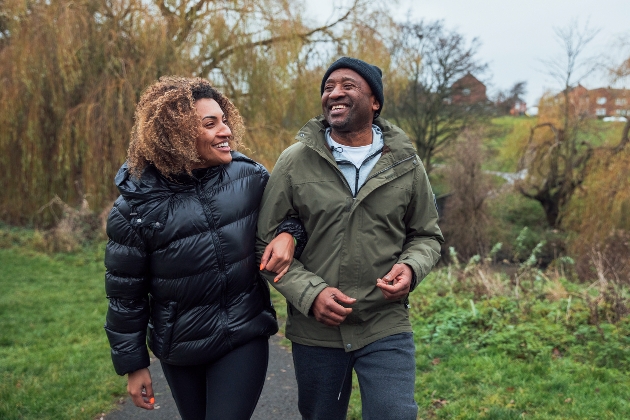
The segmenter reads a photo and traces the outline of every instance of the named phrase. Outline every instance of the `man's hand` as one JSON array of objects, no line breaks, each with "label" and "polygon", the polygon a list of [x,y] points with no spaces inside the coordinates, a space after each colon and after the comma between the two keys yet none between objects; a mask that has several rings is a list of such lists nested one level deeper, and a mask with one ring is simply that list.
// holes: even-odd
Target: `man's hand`
[{"label": "man's hand", "polygon": [[295,245],[294,239],[292,235],[286,232],[283,232],[276,236],[266,247],[261,260],[260,270],[264,269],[277,274],[273,282],[278,282],[283,275],[286,274],[293,260]]},{"label": "man's hand", "polygon": [[399,263],[394,265],[390,271],[382,278],[377,279],[377,282],[376,286],[380,288],[386,300],[395,300],[400,299],[409,293],[413,276],[412,270],[408,265]]},{"label": "man's hand", "polygon": [[328,326],[338,326],[344,321],[348,314],[352,312],[352,308],[347,308],[341,305],[342,304],[350,305],[356,302],[356,299],[349,297],[336,288],[331,287],[327,287],[316,297],[311,307],[316,320]]},{"label": "man's hand", "polygon": [[127,390],[132,399],[133,403],[138,407],[149,410],[153,410],[155,401],[152,386],[151,376],[147,367],[128,374],[128,381]]}]

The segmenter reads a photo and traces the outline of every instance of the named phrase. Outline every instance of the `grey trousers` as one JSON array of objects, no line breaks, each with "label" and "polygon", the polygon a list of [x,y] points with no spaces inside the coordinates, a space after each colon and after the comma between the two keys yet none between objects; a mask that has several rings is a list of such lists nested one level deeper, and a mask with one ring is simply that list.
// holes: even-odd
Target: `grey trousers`
[{"label": "grey trousers", "polygon": [[342,420],[346,418],[351,391],[352,369],[356,371],[359,383],[362,401],[362,419],[367,420],[416,420],[418,408],[414,398],[415,376],[415,347],[412,333],[402,333],[380,339],[358,350],[346,353],[343,349],[301,345],[296,343],[292,344],[293,357],[298,388],[298,404],[300,412],[304,420]]}]

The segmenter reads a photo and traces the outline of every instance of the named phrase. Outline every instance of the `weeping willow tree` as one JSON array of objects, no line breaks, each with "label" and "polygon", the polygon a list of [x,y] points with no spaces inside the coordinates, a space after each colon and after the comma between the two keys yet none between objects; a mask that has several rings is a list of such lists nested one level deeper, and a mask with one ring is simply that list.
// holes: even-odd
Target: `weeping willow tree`
[{"label": "weeping willow tree", "polygon": [[[304,20],[300,3],[283,0],[206,0],[192,1],[164,0],[79,0],[72,2],[56,0],[0,0],[0,78],[3,88],[0,92],[0,219],[8,223],[49,225],[55,221],[51,209],[39,210],[56,196],[73,206],[86,197],[92,209],[99,210],[108,206],[116,195],[112,180],[118,168],[125,158],[135,105],[143,89],[162,75],[172,74],[207,77],[222,88],[239,106],[251,128],[248,143],[255,151],[279,137],[284,137],[286,142],[297,121],[312,116],[311,91],[319,86],[316,81],[318,51],[312,46],[338,44],[344,26],[355,24],[357,10],[365,11],[365,0],[349,0],[322,26]],[[264,163],[273,164],[275,150],[273,146]]]}]

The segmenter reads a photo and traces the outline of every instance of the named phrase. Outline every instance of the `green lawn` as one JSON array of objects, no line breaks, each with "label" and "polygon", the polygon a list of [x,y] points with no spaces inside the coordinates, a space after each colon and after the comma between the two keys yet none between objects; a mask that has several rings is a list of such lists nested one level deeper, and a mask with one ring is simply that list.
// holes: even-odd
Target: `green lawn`
[{"label": "green lawn", "polygon": [[109,411],[116,396],[125,395],[126,381],[114,373],[109,354],[109,348],[103,328],[107,302],[104,291],[104,269],[101,250],[95,250],[72,256],[57,255],[52,257],[18,247],[0,250],[0,419],[92,419],[99,413]]},{"label": "green lawn", "polygon": [[[588,324],[588,309],[582,301],[574,298],[570,305],[568,299],[553,300],[546,297],[544,284],[536,283],[530,293],[517,299],[511,295],[480,298],[475,302],[474,294],[465,287],[447,279],[447,268],[431,273],[411,296],[411,314],[417,348],[416,400],[419,406],[419,418],[424,419],[621,419],[630,419],[630,321],[625,320],[616,325],[602,323],[599,328]],[[361,419],[360,395],[355,375],[348,419]],[[582,290],[582,286],[562,280],[565,290],[575,294]],[[275,305],[282,308],[282,297],[273,290]]]},{"label": "green lawn", "polygon": [[[518,299],[511,292],[490,297],[479,294],[467,279],[456,280],[445,268],[432,273],[411,296],[411,313],[417,347],[417,377],[416,398],[421,419],[630,419],[630,322],[626,319],[615,325],[603,322],[597,327],[589,324],[588,306],[577,297],[584,287],[561,279],[553,285],[533,276]],[[102,327],[107,306],[103,286],[103,245],[72,255],[59,254],[51,256],[33,251],[26,245],[13,245],[0,241],[4,248],[0,250],[0,419],[92,419],[100,413],[109,411],[117,398],[125,395],[125,379],[114,374],[109,355],[109,348]],[[349,419],[360,419],[360,397],[355,379]],[[282,298],[272,291],[281,321],[287,316]],[[551,286],[563,293],[548,293]]]}]

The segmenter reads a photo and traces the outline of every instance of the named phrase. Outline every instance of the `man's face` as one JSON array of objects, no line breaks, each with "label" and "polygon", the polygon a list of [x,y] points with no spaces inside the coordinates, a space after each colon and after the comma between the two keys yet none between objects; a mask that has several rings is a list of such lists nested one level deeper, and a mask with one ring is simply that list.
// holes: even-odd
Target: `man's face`
[{"label": "man's face", "polygon": [[351,132],[358,131],[366,126],[372,124],[374,113],[379,109],[380,105],[373,94],[367,82],[357,73],[351,69],[341,68],[331,73],[325,83],[321,100],[323,112],[327,122],[337,132]]}]

